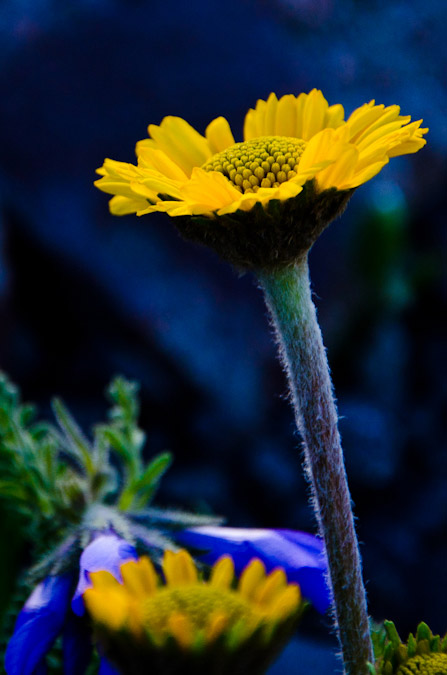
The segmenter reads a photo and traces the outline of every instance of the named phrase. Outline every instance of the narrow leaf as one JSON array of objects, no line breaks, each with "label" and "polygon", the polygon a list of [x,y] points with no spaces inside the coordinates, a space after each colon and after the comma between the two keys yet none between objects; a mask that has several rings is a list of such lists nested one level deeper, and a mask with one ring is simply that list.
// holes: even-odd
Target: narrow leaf
[{"label": "narrow leaf", "polygon": [[82,431],[60,399],[53,399],[53,409],[58,422],[66,437],[72,450],[82,461],[88,475],[92,475],[95,471],[92,456],[92,451],[90,446]]}]

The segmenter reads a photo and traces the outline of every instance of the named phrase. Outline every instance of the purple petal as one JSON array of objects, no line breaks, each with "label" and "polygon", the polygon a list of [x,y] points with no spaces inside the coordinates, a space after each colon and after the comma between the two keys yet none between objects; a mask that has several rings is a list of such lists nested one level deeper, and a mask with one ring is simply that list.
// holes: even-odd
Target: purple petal
[{"label": "purple petal", "polygon": [[119,671],[113,666],[112,666],[110,662],[104,658],[101,658],[99,671],[98,675],[120,675],[120,671]]},{"label": "purple petal", "polygon": [[82,596],[86,589],[91,587],[89,573],[104,570],[110,572],[117,580],[121,582],[120,565],[129,560],[138,558],[137,553],[134,547],[126,541],[114,534],[102,534],[94,539],[86,548],[83,552],[80,558],[80,574],[78,584],[71,604],[73,612],[79,616],[84,614],[84,607]]},{"label": "purple petal", "polygon": [[240,574],[253,557],[258,557],[263,561],[268,572],[279,566],[285,569],[289,581],[298,583],[305,598],[311,601],[320,613],[324,613],[331,603],[330,593],[325,580],[327,565],[322,542],[312,534],[287,530],[249,529],[206,526],[181,531],[175,536],[180,544],[207,552],[199,557],[207,564],[212,564],[224,554],[231,555],[235,564],[236,573]]},{"label": "purple petal", "polygon": [[36,588],[28,599],[18,617],[13,635],[7,647],[5,658],[5,669],[8,675],[33,675],[37,672],[44,672],[44,664],[43,659],[62,629],[68,607],[72,585],[72,579],[70,575],[48,577],[40,584]]},{"label": "purple petal", "polygon": [[85,675],[91,659],[92,651],[92,646],[91,633],[85,620],[76,616],[70,611],[67,616],[63,634],[63,651],[64,675]]}]

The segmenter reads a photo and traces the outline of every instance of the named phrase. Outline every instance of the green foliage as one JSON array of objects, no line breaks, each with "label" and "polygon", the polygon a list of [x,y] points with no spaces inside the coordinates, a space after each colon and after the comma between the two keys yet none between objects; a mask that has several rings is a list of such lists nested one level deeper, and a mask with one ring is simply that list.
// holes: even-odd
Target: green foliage
[{"label": "green foliage", "polygon": [[107,391],[111,406],[107,421],[94,427],[92,443],[88,440],[63,403],[56,398],[52,404],[58,426],[36,420],[36,412],[33,406],[23,404],[17,389],[4,374],[0,374],[0,498],[8,511],[18,514],[22,517],[31,542],[41,542],[39,548],[48,548],[49,541],[59,539],[68,526],[78,526],[91,504],[104,503],[117,506],[121,511],[138,511],[146,507],[154,497],[162,476],[171,464],[171,454],[161,453],[146,464],[142,455],[146,436],[137,425],[139,410],[136,384],[119,377],[114,380]]},{"label": "green foliage", "polygon": [[108,424],[97,426],[95,430],[95,438],[98,447],[107,447],[119,456],[124,474],[121,479],[124,486],[118,500],[118,507],[123,510],[144,508],[153,498],[162,477],[171,464],[172,458],[171,454],[166,452],[156,456],[148,465],[143,463],[141,452],[145,441],[145,435],[137,425],[139,410],[137,398],[137,384],[118,377],[113,381],[108,390],[108,396],[112,403]]},{"label": "green foliage", "polygon": [[4,508],[21,515],[34,538],[38,534],[59,530],[62,520],[69,519],[75,505],[83,501],[84,481],[78,478],[72,466],[60,460],[59,445],[55,428],[50,424],[37,422],[34,406],[22,405],[17,389],[4,375],[0,374],[0,497],[4,503]]},{"label": "green foliage", "polygon": [[[170,510],[163,510],[150,506],[162,478],[171,463],[171,454],[165,451],[146,462],[143,457],[145,435],[138,425],[139,407],[136,384],[117,376],[106,391],[111,405],[105,422],[94,427],[89,440],[60,399],[52,401],[56,424],[37,421],[34,407],[22,403],[17,388],[0,372],[0,506],[9,514],[8,523],[20,521],[24,543],[29,544],[31,555],[37,561],[28,573],[7,589],[0,588],[0,596],[10,597],[10,606],[3,618],[3,629],[0,636],[0,650],[4,651],[18,613],[33,585],[50,574],[57,575],[72,570],[74,578],[78,572],[80,554],[99,532],[113,532],[149,555],[156,564],[160,562],[164,548],[177,549],[171,537],[172,531],[183,527],[220,523],[221,519]],[[57,644],[48,656],[49,673],[61,672],[61,647]]]},{"label": "green foliage", "polygon": [[156,560],[165,547],[177,548],[168,535],[173,529],[220,523],[221,519],[176,511],[155,509],[151,504],[162,478],[172,462],[171,453],[163,452],[146,462],[143,457],[145,435],[138,425],[139,406],[137,384],[118,377],[113,380],[106,393],[111,404],[106,421],[93,427],[90,442],[60,399],[52,401],[57,424],[36,421],[35,407],[22,404],[17,388],[0,372],[0,500],[4,508],[15,518],[22,518],[26,539],[32,546],[32,554],[41,561],[33,567],[33,579],[37,580],[50,573],[57,574],[74,564],[81,551],[91,540],[92,532],[111,530],[134,544],[138,544]]}]

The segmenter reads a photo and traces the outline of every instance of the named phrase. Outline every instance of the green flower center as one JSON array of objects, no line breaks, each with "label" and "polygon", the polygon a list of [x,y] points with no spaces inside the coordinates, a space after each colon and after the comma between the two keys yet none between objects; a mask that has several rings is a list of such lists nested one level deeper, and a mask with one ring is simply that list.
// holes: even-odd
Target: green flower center
[{"label": "green flower center", "polygon": [[297,138],[277,136],[264,136],[236,144],[213,156],[202,168],[207,171],[217,171],[223,173],[241,193],[256,192],[261,187],[277,187],[282,183],[296,176],[298,163],[306,145],[305,141]]},{"label": "green flower center", "polygon": [[408,660],[408,662],[400,666],[396,675],[447,675],[447,654],[443,653],[433,653],[435,654],[419,655]]},{"label": "green flower center", "polygon": [[188,617],[194,629],[202,629],[206,627],[212,614],[217,611],[225,614],[228,618],[228,623],[231,625],[241,619],[250,621],[256,618],[256,613],[253,607],[235,591],[213,588],[208,585],[193,585],[174,588],[161,589],[144,603],[143,611],[145,627],[156,632],[164,632],[168,626],[168,621],[173,613],[180,613]]}]

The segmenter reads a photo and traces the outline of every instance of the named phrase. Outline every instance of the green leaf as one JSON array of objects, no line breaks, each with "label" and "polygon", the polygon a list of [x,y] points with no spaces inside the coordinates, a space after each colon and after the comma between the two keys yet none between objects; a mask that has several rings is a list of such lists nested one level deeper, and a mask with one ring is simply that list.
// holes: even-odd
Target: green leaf
[{"label": "green leaf", "polygon": [[150,496],[152,496],[162,477],[172,463],[172,454],[168,452],[164,452],[155,457],[146,468],[141,478],[136,481],[136,490],[139,492],[144,491],[147,499],[148,491],[150,491]]},{"label": "green leaf", "polygon": [[96,433],[103,436],[115,452],[122,458],[126,465],[131,466],[133,463],[133,454],[132,450],[129,446],[123,433],[110,425],[101,425],[96,428]]},{"label": "green leaf", "polygon": [[134,424],[139,414],[139,406],[137,396],[139,385],[135,382],[126,380],[122,377],[117,376],[111,383],[107,391],[108,396],[111,401],[116,404],[110,412],[110,418],[114,420],[120,420],[128,424]]},{"label": "green leaf", "polygon": [[141,477],[134,480],[123,490],[119,502],[119,509],[126,510],[133,506],[136,508],[141,508],[148,503],[153,496],[157,488],[162,476],[168,469],[172,461],[172,454],[165,452],[155,457],[146,468]]},{"label": "green leaf", "polygon": [[430,629],[426,623],[422,622],[421,621],[417,627],[416,637],[417,641],[425,640],[429,640],[428,641],[432,638],[432,634]]},{"label": "green leaf", "polygon": [[85,468],[86,474],[89,476],[93,475],[95,468],[92,456],[92,449],[90,445],[72,416],[62,402],[57,398],[53,400],[53,409],[59,425],[63,431],[71,449],[76,457],[81,461],[81,465]]},{"label": "green leaf", "polygon": [[415,656],[417,652],[417,642],[415,638],[411,632],[409,636],[407,643],[408,657],[411,658]]},{"label": "green leaf", "polygon": [[441,639],[439,635],[435,635],[430,641],[430,650],[432,653],[436,653],[441,651]]},{"label": "green leaf", "polygon": [[384,622],[384,626],[389,640],[394,647],[401,643],[401,640],[396,628],[395,627],[394,622],[386,620]]}]

